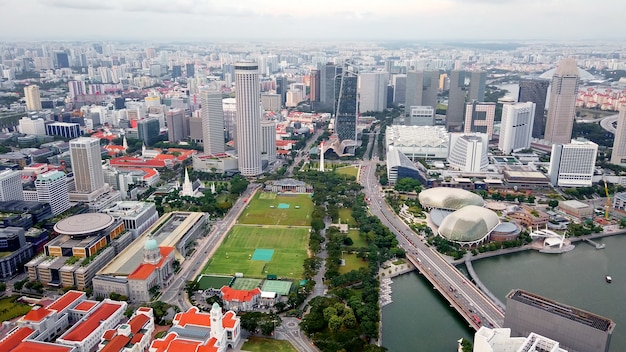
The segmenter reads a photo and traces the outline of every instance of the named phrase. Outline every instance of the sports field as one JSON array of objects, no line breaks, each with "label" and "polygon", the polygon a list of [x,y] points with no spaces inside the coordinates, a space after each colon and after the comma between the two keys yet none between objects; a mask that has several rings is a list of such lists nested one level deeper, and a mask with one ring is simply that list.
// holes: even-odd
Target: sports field
[{"label": "sports field", "polygon": [[358,174],[358,166],[344,166],[346,167],[341,167],[336,169],[335,172],[338,174],[346,175],[348,176],[352,176],[356,178]]},{"label": "sports field", "polygon": [[[296,228],[248,225],[235,225],[231,230],[222,244],[209,261],[202,273],[213,274],[233,275],[237,273],[243,273],[245,277],[265,278],[269,273],[282,277],[298,279],[302,277],[304,260],[307,256],[309,228]],[[257,249],[273,249],[274,251],[269,261],[257,260],[252,259]]]},{"label": "sports field", "polygon": [[260,192],[252,198],[244,211],[238,220],[239,224],[271,225],[292,226],[310,226],[311,216],[313,205],[309,194],[279,195],[274,193]]}]

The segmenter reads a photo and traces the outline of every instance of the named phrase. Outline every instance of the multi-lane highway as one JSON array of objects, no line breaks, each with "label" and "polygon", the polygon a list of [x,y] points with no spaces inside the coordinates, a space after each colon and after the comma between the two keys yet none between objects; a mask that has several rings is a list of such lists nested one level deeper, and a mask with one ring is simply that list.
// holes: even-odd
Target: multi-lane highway
[{"label": "multi-lane highway", "polygon": [[375,173],[376,162],[365,161],[361,169],[360,182],[364,187],[364,191],[369,200],[369,210],[375,216],[395,234],[401,246],[406,251],[407,256],[416,267],[467,321],[473,327],[477,329],[481,324],[490,327],[501,327],[504,320],[504,312],[460,272],[437,252],[429,246],[404,223],[387,205],[379,188]]}]

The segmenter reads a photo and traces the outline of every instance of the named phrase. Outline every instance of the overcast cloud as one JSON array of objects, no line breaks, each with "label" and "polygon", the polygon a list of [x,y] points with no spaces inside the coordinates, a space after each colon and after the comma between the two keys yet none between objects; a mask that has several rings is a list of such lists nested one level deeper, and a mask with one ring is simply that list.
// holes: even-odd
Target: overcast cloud
[{"label": "overcast cloud", "polygon": [[295,39],[313,39],[462,40],[605,40],[626,39],[626,22],[621,18],[626,11],[626,2],[622,0],[607,0],[600,2],[577,0],[350,0],[319,0],[309,1],[287,0],[0,0],[0,10],[3,15],[0,24],[0,38],[6,40],[66,40],[115,39],[144,40]]}]

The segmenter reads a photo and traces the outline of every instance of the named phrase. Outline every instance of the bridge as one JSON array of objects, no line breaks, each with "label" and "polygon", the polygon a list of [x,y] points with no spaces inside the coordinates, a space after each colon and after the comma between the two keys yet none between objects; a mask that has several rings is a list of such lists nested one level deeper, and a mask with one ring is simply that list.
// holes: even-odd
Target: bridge
[{"label": "bridge", "polygon": [[365,194],[369,199],[369,211],[376,216],[396,235],[401,247],[405,250],[407,258],[441,295],[468,323],[471,327],[477,330],[482,326],[493,327],[502,327],[504,320],[504,309],[494,302],[489,296],[479,289],[470,281],[455,267],[444,258],[435,250],[428,245],[405,224],[387,205],[378,189],[378,184],[375,173],[376,162],[370,162],[361,168],[360,181],[364,187]]}]

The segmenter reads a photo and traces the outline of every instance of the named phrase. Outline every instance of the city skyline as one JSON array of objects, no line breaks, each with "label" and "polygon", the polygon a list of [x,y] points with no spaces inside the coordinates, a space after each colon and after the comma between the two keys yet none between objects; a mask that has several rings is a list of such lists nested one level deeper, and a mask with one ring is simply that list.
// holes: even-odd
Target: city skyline
[{"label": "city skyline", "polygon": [[[231,39],[295,39],[416,40],[558,40],[619,39],[626,27],[619,15],[626,10],[626,2],[609,1],[600,6],[593,3],[576,0],[569,2],[567,7],[558,1],[482,0],[452,0],[432,2],[421,0],[394,0],[392,4],[380,1],[359,2],[352,0],[337,2],[322,0],[304,11],[300,3],[281,0],[265,3],[243,0],[234,3],[221,0],[136,1],[54,0],[27,0],[20,2],[0,0],[4,13],[10,13],[0,24],[0,40],[41,40],[52,39],[75,40],[208,40]],[[610,23],[613,31],[607,32],[605,27],[584,25],[587,20],[601,18],[604,23]],[[300,32],[284,30],[312,20],[318,25]],[[163,21],[172,20],[177,15],[181,25],[165,26]],[[533,18],[533,26],[528,26],[528,18]],[[59,21],[64,17],[72,21]],[[103,24],[96,26],[95,19]]]}]

